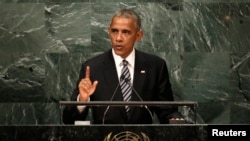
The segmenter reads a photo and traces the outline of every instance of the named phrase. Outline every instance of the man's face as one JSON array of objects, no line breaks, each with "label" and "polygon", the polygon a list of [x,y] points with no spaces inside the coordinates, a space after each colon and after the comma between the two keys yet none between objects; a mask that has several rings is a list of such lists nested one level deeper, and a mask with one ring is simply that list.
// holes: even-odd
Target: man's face
[{"label": "man's face", "polygon": [[133,50],[134,44],[136,41],[140,41],[142,37],[143,33],[135,26],[135,20],[130,18],[117,17],[113,17],[112,21],[109,28],[109,35],[111,40],[112,46],[116,54],[122,57],[122,58],[126,58],[131,52]]}]

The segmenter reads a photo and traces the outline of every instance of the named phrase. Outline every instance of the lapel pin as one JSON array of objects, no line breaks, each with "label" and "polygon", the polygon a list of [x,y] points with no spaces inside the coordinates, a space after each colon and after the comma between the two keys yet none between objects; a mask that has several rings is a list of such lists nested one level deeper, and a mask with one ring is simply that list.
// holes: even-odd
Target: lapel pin
[{"label": "lapel pin", "polygon": [[145,70],[141,70],[141,73],[145,73]]}]

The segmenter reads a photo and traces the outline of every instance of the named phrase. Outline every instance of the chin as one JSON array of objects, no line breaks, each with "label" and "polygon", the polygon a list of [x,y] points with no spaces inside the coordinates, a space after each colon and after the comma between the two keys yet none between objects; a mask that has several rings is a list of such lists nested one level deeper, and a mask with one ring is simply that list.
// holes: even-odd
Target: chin
[{"label": "chin", "polygon": [[123,52],[122,54],[122,51],[116,50],[117,49],[114,50],[116,55],[122,56]]}]

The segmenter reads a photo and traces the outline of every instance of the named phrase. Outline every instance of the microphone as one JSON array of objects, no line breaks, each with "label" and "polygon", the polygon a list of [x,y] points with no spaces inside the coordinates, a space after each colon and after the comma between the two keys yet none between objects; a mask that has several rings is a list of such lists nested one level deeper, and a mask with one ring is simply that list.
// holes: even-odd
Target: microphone
[{"label": "microphone", "polygon": [[[125,82],[130,86],[136,95],[139,99],[140,101],[144,101],[143,100],[139,94],[135,89],[131,83],[130,79],[126,78],[125,77]],[[152,120],[153,123],[153,115],[151,111],[150,110],[147,105],[144,105],[145,108],[148,112],[149,113]],[[126,76],[122,76],[123,78]]]},{"label": "microphone", "polygon": [[[109,101],[112,101],[120,85],[119,81]],[[106,115],[110,107],[109,105],[108,105],[105,110],[104,114],[103,115],[102,124],[104,124]]]}]

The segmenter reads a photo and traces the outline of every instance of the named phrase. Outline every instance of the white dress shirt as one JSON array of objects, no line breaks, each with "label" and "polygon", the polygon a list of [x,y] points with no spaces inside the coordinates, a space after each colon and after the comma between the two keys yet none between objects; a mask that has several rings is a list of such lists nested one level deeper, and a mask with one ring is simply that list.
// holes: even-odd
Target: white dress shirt
[{"label": "white dress shirt", "polygon": [[119,79],[120,79],[121,73],[121,71],[123,67],[123,62],[122,62],[124,59],[128,61],[128,68],[130,73],[131,79],[131,84],[133,83],[134,73],[134,68],[135,56],[135,52],[134,48],[133,51],[129,54],[127,58],[123,58],[115,54],[114,50],[112,48],[112,52],[116,67],[118,78]]}]

